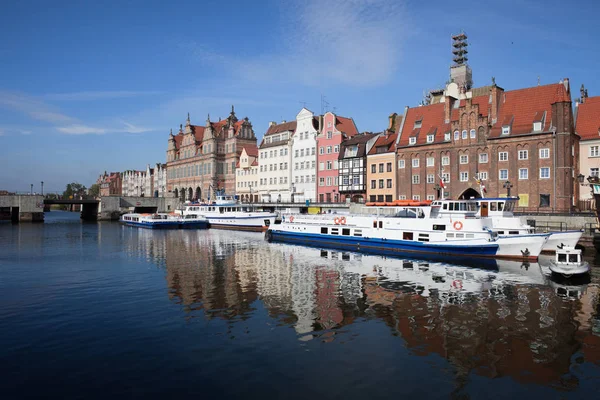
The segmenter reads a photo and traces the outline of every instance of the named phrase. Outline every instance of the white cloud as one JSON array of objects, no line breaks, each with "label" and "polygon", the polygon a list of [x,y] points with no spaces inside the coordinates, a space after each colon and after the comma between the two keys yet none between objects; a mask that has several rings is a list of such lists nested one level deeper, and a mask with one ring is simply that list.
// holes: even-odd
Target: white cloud
[{"label": "white cloud", "polygon": [[0,91],[0,106],[27,114],[32,118],[40,121],[52,123],[62,123],[74,121],[75,119],[68,116],[57,111],[52,107],[34,97],[19,93]]},{"label": "white cloud", "polygon": [[121,131],[128,133],[142,133],[152,131],[153,129],[137,126],[134,125],[123,121],[124,125],[125,125],[125,129]]},{"label": "white cloud", "polygon": [[83,91],[81,92],[63,93],[47,94],[42,96],[44,99],[58,101],[82,101],[105,100],[110,99],[134,97],[156,95],[162,93],[158,91]]},{"label": "white cloud", "polygon": [[57,130],[62,133],[73,135],[99,134],[103,134],[106,133],[106,129],[93,127],[85,125],[75,124],[70,125],[62,127],[57,127]]}]

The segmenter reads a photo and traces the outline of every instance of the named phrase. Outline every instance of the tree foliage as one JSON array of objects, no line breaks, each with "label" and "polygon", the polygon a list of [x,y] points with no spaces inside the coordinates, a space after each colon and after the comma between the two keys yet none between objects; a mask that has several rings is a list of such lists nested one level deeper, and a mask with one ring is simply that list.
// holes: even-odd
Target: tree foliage
[{"label": "tree foliage", "polygon": [[86,190],[87,190],[85,186],[79,183],[75,182],[66,185],[66,189],[63,193],[63,198],[68,199],[83,196],[87,195],[86,194]]},{"label": "tree foliage", "polygon": [[92,184],[88,190],[88,194],[93,197],[95,197],[95,198],[100,196],[100,185],[96,184]]}]

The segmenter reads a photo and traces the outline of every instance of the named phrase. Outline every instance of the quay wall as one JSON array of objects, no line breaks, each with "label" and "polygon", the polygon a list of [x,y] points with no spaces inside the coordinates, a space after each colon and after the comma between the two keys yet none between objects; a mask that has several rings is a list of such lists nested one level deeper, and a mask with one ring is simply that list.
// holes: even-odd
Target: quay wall
[{"label": "quay wall", "polygon": [[39,195],[7,195],[5,196],[0,196],[0,209],[10,209],[11,219],[16,222],[44,222],[44,211],[43,196]]}]

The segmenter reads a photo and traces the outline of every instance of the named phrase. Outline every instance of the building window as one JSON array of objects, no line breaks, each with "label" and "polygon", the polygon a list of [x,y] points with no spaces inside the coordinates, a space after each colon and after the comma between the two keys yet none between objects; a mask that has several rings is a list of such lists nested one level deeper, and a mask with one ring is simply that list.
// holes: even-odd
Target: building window
[{"label": "building window", "polygon": [[497,153],[499,154],[499,161],[507,161],[508,159],[508,152],[501,152]]},{"label": "building window", "polygon": [[335,145],[334,148],[334,153],[339,153],[339,145]]},{"label": "building window", "polygon": [[533,125],[533,130],[537,132],[542,130],[542,123],[540,122],[534,122]]},{"label": "building window", "polygon": [[596,157],[600,156],[600,146],[590,146],[589,152],[589,156],[592,157]]},{"label": "building window", "polygon": [[398,168],[400,169],[404,169],[405,167],[405,161],[404,159],[400,159],[399,161],[398,159]]},{"label": "building window", "polygon": [[381,163],[379,165],[379,173],[383,173],[384,171],[384,165],[385,164]]},{"label": "building window", "polygon": [[442,179],[444,183],[449,183],[450,181],[450,173],[442,173]]},{"label": "building window", "polygon": [[413,200],[420,201],[420,195],[413,195],[412,198]]},{"label": "building window", "polygon": [[467,137],[467,130],[463,130],[462,133],[462,139],[467,139],[468,135]]},{"label": "building window", "polygon": [[410,137],[409,140],[409,144],[412,145],[416,144],[416,137]]},{"label": "building window", "polygon": [[460,155],[460,164],[468,164],[468,155]]},{"label": "building window", "polygon": [[539,158],[542,159],[548,159],[549,157],[549,148],[542,148],[540,149],[539,150]]},{"label": "building window", "polygon": [[480,153],[479,156],[479,163],[488,163],[488,154],[486,153]]},{"label": "building window", "polygon": [[549,179],[550,177],[550,168],[548,167],[543,167],[541,168],[540,169],[540,179]]},{"label": "building window", "polygon": [[444,141],[450,141],[451,139],[451,134],[450,132],[446,132],[444,135]]},{"label": "building window", "polygon": [[419,167],[419,160],[418,158],[414,158],[413,160],[412,158],[412,167]]},{"label": "building window", "polygon": [[358,158],[360,159],[355,159],[352,161],[353,167],[354,168],[359,168],[361,167],[362,159]]},{"label": "building window", "polygon": [[325,163],[321,162],[319,164],[319,170],[322,171],[324,170],[324,164]]},{"label": "building window", "polygon": [[349,183],[349,177],[347,176],[343,176],[342,179],[342,185],[348,185]]},{"label": "building window", "polygon": [[376,180],[371,180],[371,189],[376,189]]},{"label": "building window", "polygon": [[539,208],[540,207],[549,207],[550,205],[550,194],[540,194]]},{"label": "building window", "polygon": [[432,184],[436,181],[435,180],[434,174],[428,174],[427,177],[427,182],[428,184]]},{"label": "building window", "polygon": [[431,201],[435,200],[435,196],[433,195],[427,195],[426,199],[430,201]]},{"label": "building window", "polygon": [[332,168],[332,163],[331,161],[327,161],[326,164],[326,168],[327,170],[331,170]]},{"label": "building window", "polygon": [[458,131],[454,131],[454,139],[455,141],[459,139],[460,137],[460,132]]},{"label": "building window", "polygon": [[[332,137],[332,131],[327,131],[327,139],[331,139]],[[329,123],[329,127],[330,125],[332,123]]]},{"label": "building window", "polygon": [[475,139],[476,137],[476,130],[472,129],[470,131],[470,137],[471,139]]},{"label": "building window", "polygon": [[392,164],[393,163],[389,162],[386,164],[386,168],[387,172],[392,172]]},{"label": "building window", "polygon": [[322,145],[319,149],[319,154],[322,155],[324,154],[324,148]]},{"label": "building window", "polygon": [[327,177],[326,180],[326,186],[332,186],[332,177]]},{"label": "building window", "polygon": [[521,160],[527,160],[528,158],[528,150],[519,150],[518,153],[518,159]]},{"label": "building window", "polygon": [[379,189],[383,189],[384,187],[384,181],[383,179],[379,179]]},{"label": "building window", "polygon": [[526,168],[520,168],[519,171],[519,179],[522,180],[527,180],[528,178],[528,169]]},{"label": "building window", "polygon": [[449,156],[443,156],[442,159],[442,165],[445,166],[449,165],[450,164],[450,160]]},{"label": "building window", "polygon": [[433,134],[429,134],[428,136],[427,134],[427,143],[433,143],[434,141],[434,136]]},{"label": "building window", "polygon": [[599,177],[600,172],[600,168],[590,168],[590,176],[595,177]]},{"label": "building window", "polygon": [[486,180],[488,180],[488,172],[486,171],[482,171],[484,172],[479,172],[478,175],[479,179],[483,181]]},{"label": "building window", "polygon": [[412,183],[415,184],[419,184],[420,182],[420,176],[418,175],[412,175]]},{"label": "building window", "polygon": [[499,179],[502,180],[507,180],[508,178],[508,169],[500,169],[499,172]]},{"label": "building window", "polygon": [[460,172],[460,181],[463,182],[467,182],[468,180],[468,172]]},{"label": "building window", "polygon": [[435,161],[434,157],[427,157],[426,162],[427,167],[431,167],[435,165]]},{"label": "building window", "polygon": [[387,179],[386,182],[387,188],[392,188],[392,179]]},{"label": "building window", "polygon": [[506,135],[510,134],[510,126],[503,126],[502,129],[502,135]]},{"label": "building window", "polygon": [[371,173],[376,173],[376,164],[371,164]]},{"label": "building window", "polygon": [[327,146],[326,151],[327,154],[331,154],[332,152],[332,148],[331,146]]}]

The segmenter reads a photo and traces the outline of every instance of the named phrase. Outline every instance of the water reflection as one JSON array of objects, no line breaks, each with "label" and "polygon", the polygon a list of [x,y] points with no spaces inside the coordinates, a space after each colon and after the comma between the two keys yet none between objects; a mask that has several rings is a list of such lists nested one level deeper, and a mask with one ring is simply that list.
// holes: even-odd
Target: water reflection
[{"label": "water reflection", "polygon": [[221,318],[231,320],[251,318],[257,299],[277,323],[293,327],[299,340],[317,339],[330,343],[345,332],[341,327],[374,319],[385,322],[392,334],[401,338],[414,355],[438,355],[450,361],[456,369],[459,386],[471,374],[492,378],[509,377],[517,381],[569,388],[578,385],[578,375],[573,366],[588,363],[600,365],[599,287],[595,280],[563,281],[552,278],[544,264],[499,261],[480,269],[441,262],[390,258],[265,242],[260,234],[211,230],[156,232],[123,228],[127,246],[132,255],[147,257],[165,269],[169,298],[182,305],[187,317]]}]

